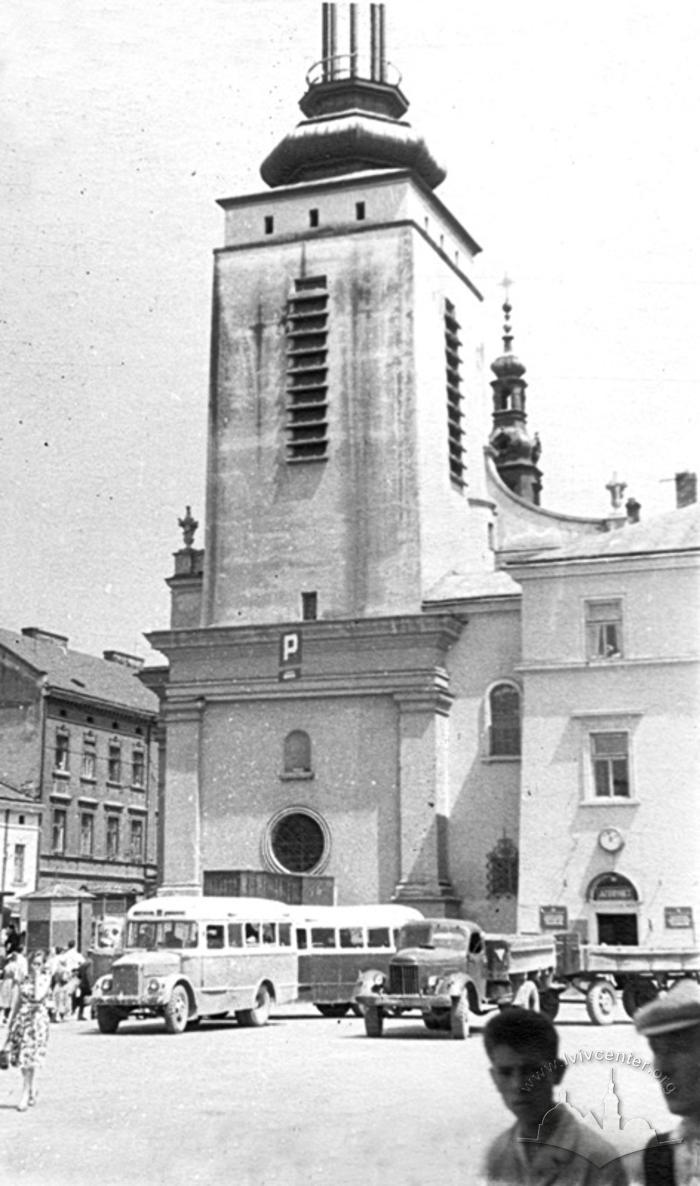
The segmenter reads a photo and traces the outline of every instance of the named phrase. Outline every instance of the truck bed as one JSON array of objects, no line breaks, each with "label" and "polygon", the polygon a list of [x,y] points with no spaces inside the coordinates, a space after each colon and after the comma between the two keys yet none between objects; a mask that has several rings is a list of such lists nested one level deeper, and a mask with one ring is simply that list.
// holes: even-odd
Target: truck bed
[{"label": "truck bed", "polygon": [[522,935],[514,934],[498,934],[490,933],[484,935],[488,972],[491,979],[540,971],[555,965],[555,941],[553,935],[543,934]]},{"label": "truck bed", "polygon": [[581,948],[582,960],[582,970],[606,973],[627,973],[672,972],[685,971],[690,973],[700,971],[700,949],[694,948],[681,949],[677,948],[617,946],[598,945]]}]

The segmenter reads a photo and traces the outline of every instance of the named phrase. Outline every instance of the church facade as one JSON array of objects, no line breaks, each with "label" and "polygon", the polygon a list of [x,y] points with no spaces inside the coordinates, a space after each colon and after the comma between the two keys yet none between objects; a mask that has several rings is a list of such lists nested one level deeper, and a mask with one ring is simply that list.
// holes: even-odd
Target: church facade
[{"label": "church facade", "polygon": [[331,876],[339,903],[395,900],[416,905],[427,913],[475,917],[488,928],[515,928],[517,913],[525,729],[521,567],[533,556],[618,529],[626,520],[618,505],[607,519],[576,519],[541,508],[540,441],[527,430],[525,368],[513,353],[508,301],[502,356],[493,363],[491,422],[482,411],[486,380],[480,359],[480,295],[472,275],[478,244],[434,192],[445,173],[405,118],[408,105],[386,60],[382,5],[373,5],[367,63],[361,53],[352,5],[347,56],[339,53],[334,5],[324,5],[322,60],[309,74],[300,123],[262,163],[265,191],[224,200],[225,240],[215,254],[205,548],[194,548],[194,522],[188,513],[173,575],[171,627],[148,636],[170,665],[164,703],[166,748],[163,823],[163,882],[182,891],[200,892],[207,875],[227,870],[254,869]]}]

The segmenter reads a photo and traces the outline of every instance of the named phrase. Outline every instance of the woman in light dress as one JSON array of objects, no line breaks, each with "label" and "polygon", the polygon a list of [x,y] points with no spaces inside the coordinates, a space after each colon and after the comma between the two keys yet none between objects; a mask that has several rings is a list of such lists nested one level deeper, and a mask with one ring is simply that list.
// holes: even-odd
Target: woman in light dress
[{"label": "woman in light dress", "polygon": [[32,954],[28,975],[14,984],[12,1002],[4,1050],[8,1051],[10,1065],[21,1069],[23,1081],[23,1088],[18,1110],[23,1112],[37,1100],[36,1073],[45,1058],[50,1026],[48,1009],[51,989],[51,978],[46,966],[45,953],[40,949]]}]

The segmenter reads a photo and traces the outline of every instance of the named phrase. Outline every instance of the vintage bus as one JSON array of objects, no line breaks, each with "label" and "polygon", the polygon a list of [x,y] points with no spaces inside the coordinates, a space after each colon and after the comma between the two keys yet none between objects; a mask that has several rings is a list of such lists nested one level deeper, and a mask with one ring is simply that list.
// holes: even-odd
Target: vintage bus
[{"label": "vintage bus", "polygon": [[125,951],[93,988],[92,1009],[101,1033],[114,1033],[124,1018],[163,1017],[167,1031],[175,1034],[205,1019],[223,1019],[233,1014],[241,1026],[264,1026],[273,1007],[296,1000],[298,992],[296,935],[290,906],[267,899],[163,895],[136,903],[128,912],[125,934]]},{"label": "vintage bus", "polygon": [[419,910],[394,904],[372,904],[348,906],[291,907],[295,918],[296,940],[299,956],[299,1000],[313,1003],[322,1015],[328,1017],[343,1017],[351,1008],[358,1013],[362,1011],[353,1001],[359,975],[369,970],[387,972],[390,958],[396,950],[398,932],[403,924],[423,917]]}]

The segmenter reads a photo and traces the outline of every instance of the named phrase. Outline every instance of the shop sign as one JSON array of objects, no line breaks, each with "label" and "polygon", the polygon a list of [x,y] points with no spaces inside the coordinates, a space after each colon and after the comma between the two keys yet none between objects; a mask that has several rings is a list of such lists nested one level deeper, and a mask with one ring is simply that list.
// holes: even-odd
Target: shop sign
[{"label": "shop sign", "polygon": [[564,906],[559,906],[552,905],[548,906],[540,906],[539,910],[540,924],[541,931],[563,931],[568,929],[568,909]]},{"label": "shop sign", "polygon": [[691,907],[665,907],[664,914],[665,927],[668,929],[692,929],[693,925],[693,913]]}]

